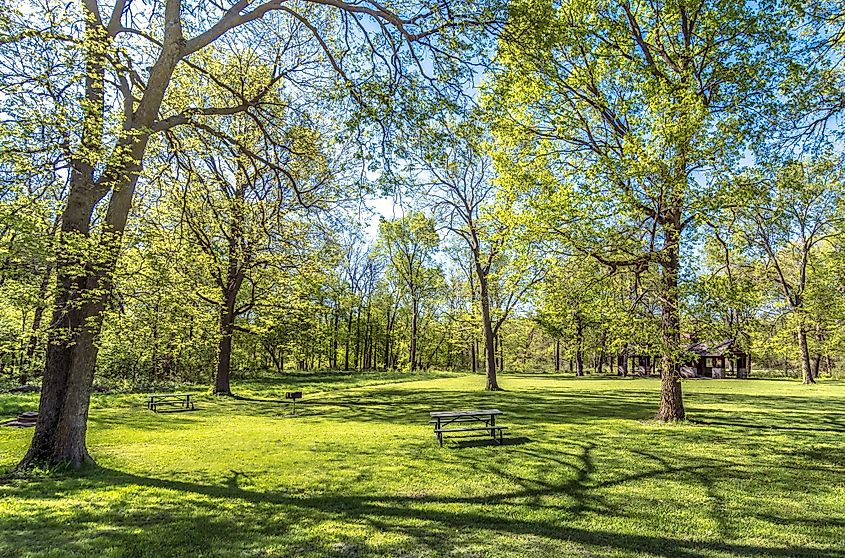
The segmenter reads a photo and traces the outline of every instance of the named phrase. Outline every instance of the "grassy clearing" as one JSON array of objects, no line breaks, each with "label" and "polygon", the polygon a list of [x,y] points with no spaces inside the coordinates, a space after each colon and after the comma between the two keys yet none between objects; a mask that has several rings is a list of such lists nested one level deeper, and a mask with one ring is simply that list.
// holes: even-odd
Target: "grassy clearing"
[{"label": "grassy clearing", "polygon": [[[236,386],[246,399],[220,399],[200,395],[197,412],[153,414],[145,410],[141,396],[97,396],[92,407],[89,446],[101,467],[77,478],[54,477],[0,480],[0,556],[197,556],[397,557],[610,556],[796,556],[845,557],[845,381],[805,387],[793,381],[688,381],[685,386],[691,423],[661,426],[647,420],[657,407],[657,380],[579,379],[557,376],[505,376],[506,392],[486,393],[480,376],[447,377],[391,383],[399,377],[380,376],[349,381],[341,375],[317,375],[279,384],[268,382]],[[480,439],[448,439],[443,450],[436,447],[427,416],[428,410],[492,406],[503,409],[509,443],[500,448]],[[31,430],[0,430],[0,468],[12,467],[25,449]],[[0,417],[35,407],[35,397],[2,395]],[[279,398],[295,385],[307,391],[300,415],[293,418]]]}]

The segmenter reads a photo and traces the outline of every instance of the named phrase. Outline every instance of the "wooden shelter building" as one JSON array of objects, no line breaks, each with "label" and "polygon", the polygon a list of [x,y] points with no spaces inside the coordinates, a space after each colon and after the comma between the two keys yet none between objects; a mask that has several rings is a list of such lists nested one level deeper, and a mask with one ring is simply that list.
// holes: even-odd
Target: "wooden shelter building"
[{"label": "wooden shelter building", "polygon": [[681,368],[682,375],[686,377],[702,377],[718,379],[730,376],[738,378],[746,378],[750,375],[751,367],[751,356],[737,346],[734,339],[728,339],[718,343],[706,342],[694,343],[686,347],[687,351],[695,355],[694,359],[689,362]]}]

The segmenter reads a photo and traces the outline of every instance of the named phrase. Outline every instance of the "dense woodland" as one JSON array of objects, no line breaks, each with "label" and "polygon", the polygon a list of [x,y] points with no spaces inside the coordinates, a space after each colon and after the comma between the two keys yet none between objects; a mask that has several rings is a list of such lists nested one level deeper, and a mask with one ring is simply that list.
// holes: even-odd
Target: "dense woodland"
[{"label": "dense woodland", "polygon": [[485,373],[487,389],[498,389],[502,371],[626,374],[625,357],[640,353],[659,357],[664,392],[658,419],[684,419],[679,369],[690,341],[731,339],[753,355],[756,373],[793,375],[807,383],[845,368],[845,206],[840,113],[845,107],[841,2],[638,1],[417,3],[248,1],[229,3],[29,0],[3,3],[0,24],[0,374],[8,384],[42,384],[41,419],[27,462],[85,461],[85,419],[91,387],[138,389],[184,383],[207,384],[217,395],[237,392],[237,379],[307,370],[458,370]]}]

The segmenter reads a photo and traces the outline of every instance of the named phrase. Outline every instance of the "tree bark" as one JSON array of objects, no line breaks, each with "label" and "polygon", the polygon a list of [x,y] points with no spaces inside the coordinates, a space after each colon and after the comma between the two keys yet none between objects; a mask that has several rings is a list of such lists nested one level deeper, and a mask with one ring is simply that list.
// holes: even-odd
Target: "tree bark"
[{"label": "tree bark", "polygon": [[583,357],[583,333],[584,327],[583,320],[580,315],[581,314],[575,313],[576,337],[576,351],[575,356],[576,376],[584,376]]},{"label": "tree bark", "polygon": [[[165,11],[166,31],[160,54],[151,68],[143,96],[126,129],[131,131],[121,136],[99,178],[94,180],[96,163],[90,160],[91,154],[100,152],[104,110],[103,87],[106,63],[105,54],[109,46],[97,14],[85,7],[86,37],[86,100],[82,130],[82,155],[72,159],[70,186],[64,210],[56,260],[57,289],[39,407],[39,416],[30,448],[18,467],[67,465],[76,468],[92,461],[86,447],[86,431],[91,389],[98,349],[97,341],[102,325],[104,309],[112,288],[113,274],[142,162],[149,139],[149,131],[157,116],[170,79],[182,54],[183,40],[178,3],[168,3]],[[90,229],[94,208],[109,192],[111,194],[97,248],[92,249]]]},{"label": "tree bark", "polygon": [[555,342],[555,353],[554,357],[555,361],[555,372],[560,372],[560,368],[561,358],[560,352],[561,346],[560,339],[556,337]]},{"label": "tree bark", "polygon": [[804,321],[803,316],[799,316],[798,336],[800,351],[802,375],[804,384],[812,384],[816,383],[812,370],[810,353],[808,345],[808,332]]},{"label": "tree bark", "polygon": [[664,258],[661,279],[661,330],[662,342],[661,375],[661,397],[660,406],[655,420],[670,422],[684,420],[685,416],[679,367],[675,361],[675,353],[680,346],[680,327],[678,297],[680,218],[680,208],[668,212],[664,226]]},{"label": "tree bark", "polygon": [[76,468],[93,462],[86,448],[86,430],[91,388],[98,349],[96,339],[101,327],[106,294],[100,287],[105,287],[104,275],[108,269],[89,260],[90,254],[80,253],[89,238],[91,216],[98,199],[92,193],[94,184],[80,173],[72,171],[71,187],[62,219],[62,228],[57,248],[57,291],[53,315],[53,326],[50,331],[36,429],[29,449],[18,467],[23,468],[34,465],[54,466],[65,465]]},{"label": "tree bark", "polygon": [[486,274],[484,274],[479,270],[480,302],[482,318],[482,322],[484,338],[486,374],[486,389],[492,391],[496,391],[501,389],[498,383],[497,378],[495,344],[495,336],[490,308],[490,302],[488,286]]},{"label": "tree bark", "polygon": [[419,302],[416,297],[412,297],[412,302],[411,335],[410,338],[409,349],[410,371],[415,372],[417,368],[417,344],[418,328],[419,306]]},{"label": "tree bark", "polygon": [[215,377],[214,392],[215,395],[231,395],[230,380],[232,341],[234,321],[234,309],[227,304],[221,307],[219,320],[220,330],[220,338],[218,348],[218,359]]},{"label": "tree bark", "polygon": [[232,341],[236,316],[235,307],[238,292],[244,276],[236,272],[230,279],[228,283],[230,289],[224,293],[224,302],[221,306],[219,319],[220,337],[218,348],[218,359],[214,385],[214,395],[231,395],[230,379],[232,347]]}]

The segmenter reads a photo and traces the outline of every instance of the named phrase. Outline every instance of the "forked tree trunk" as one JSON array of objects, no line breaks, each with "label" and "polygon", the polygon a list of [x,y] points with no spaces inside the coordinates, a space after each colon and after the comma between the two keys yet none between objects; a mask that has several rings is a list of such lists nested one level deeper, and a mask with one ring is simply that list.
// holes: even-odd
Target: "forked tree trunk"
[{"label": "forked tree trunk", "polygon": [[[145,91],[131,119],[132,132],[120,138],[98,179],[94,180],[95,163],[88,158],[100,151],[104,109],[103,85],[105,73],[107,45],[98,15],[89,11],[86,3],[86,105],[82,108],[85,115],[82,127],[82,156],[71,161],[71,182],[62,216],[61,234],[57,246],[57,287],[36,428],[30,448],[18,467],[68,465],[75,468],[92,461],[86,447],[87,418],[104,308],[112,287],[113,274],[142,162],[149,139],[148,132],[156,118],[172,74],[182,54],[183,41],[178,10],[169,4],[165,14],[167,29],[160,54],[150,70]],[[94,208],[109,192],[111,195],[97,246],[92,246],[90,228]]]},{"label": "forked tree trunk", "polygon": [[228,227],[227,268],[222,290],[222,303],[220,307],[220,336],[217,367],[214,384],[214,395],[231,395],[230,379],[233,335],[238,312],[236,308],[238,295],[246,276],[245,268],[248,261],[248,254],[244,252],[244,231],[245,227],[244,204],[248,180],[236,172],[234,194],[230,201],[232,209],[232,219]]},{"label": "forked tree trunk", "polygon": [[109,279],[114,266],[113,258],[117,249],[118,236],[110,236],[112,246],[100,255],[103,259],[93,263],[91,249],[83,244],[90,240],[90,222],[94,207],[99,200],[92,194],[94,185],[75,172],[62,220],[62,230],[57,248],[57,291],[48,343],[36,429],[29,450],[18,467],[24,468],[35,465],[50,467],[64,465],[76,468],[93,461],[86,448],[86,431],[91,389],[98,350],[96,341],[101,328],[106,299],[111,286]]}]

